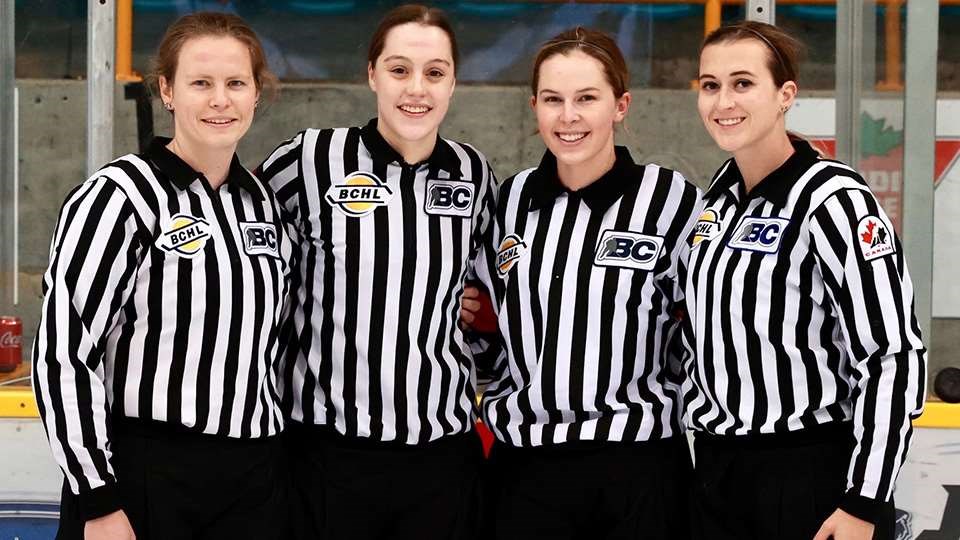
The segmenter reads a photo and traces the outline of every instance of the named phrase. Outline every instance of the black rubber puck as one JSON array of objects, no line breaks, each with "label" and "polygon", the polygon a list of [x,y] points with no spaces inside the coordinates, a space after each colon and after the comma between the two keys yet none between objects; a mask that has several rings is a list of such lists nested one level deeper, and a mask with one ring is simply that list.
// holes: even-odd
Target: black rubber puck
[{"label": "black rubber puck", "polygon": [[948,367],[939,371],[934,380],[934,392],[937,397],[943,401],[949,403],[960,403],[960,368],[952,367]]}]

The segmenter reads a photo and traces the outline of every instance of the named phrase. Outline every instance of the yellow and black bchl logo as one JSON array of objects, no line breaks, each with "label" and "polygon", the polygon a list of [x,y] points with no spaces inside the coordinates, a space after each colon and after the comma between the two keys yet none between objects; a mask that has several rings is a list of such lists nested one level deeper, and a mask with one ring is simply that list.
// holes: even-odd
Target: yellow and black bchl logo
[{"label": "yellow and black bchl logo", "polygon": [[260,222],[241,222],[240,226],[242,233],[245,253],[252,256],[265,255],[279,258],[277,231],[272,224]]},{"label": "yellow and black bchl logo", "polygon": [[472,212],[475,187],[472,183],[446,180],[433,179],[427,181],[427,186],[425,204],[425,210],[427,214],[466,217],[470,217]]},{"label": "yellow and black bchl logo", "polygon": [[206,220],[186,214],[176,214],[170,218],[169,222],[160,236],[158,246],[167,252],[176,252],[179,256],[192,257],[202,250],[210,236],[210,225]]},{"label": "yellow and black bchl logo", "polygon": [[327,190],[326,199],[330,204],[338,207],[347,215],[353,217],[360,217],[370,214],[378,207],[386,205],[394,195],[391,189],[373,174],[366,172],[355,172],[345,176],[342,183],[331,185]]},{"label": "yellow and black bchl logo", "polygon": [[515,234],[509,234],[501,241],[496,257],[497,271],[501,278],[505,277],[526,252],[527,246],[523,239]]}]

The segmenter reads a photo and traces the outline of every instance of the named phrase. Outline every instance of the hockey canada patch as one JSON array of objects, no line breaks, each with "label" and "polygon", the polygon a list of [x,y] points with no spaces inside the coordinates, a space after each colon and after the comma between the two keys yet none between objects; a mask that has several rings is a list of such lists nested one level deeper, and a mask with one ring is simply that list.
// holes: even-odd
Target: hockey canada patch
[{"label": "hockey canada patch", "polygon": [[373,174],[366,172],[359,171],[346,175],[341,183],[331,185],[328,189],[326,195],[327,202],[337,207],[347,215],[353,217],[360,217],[368,215],[381,206],[387,205],[394,194],[389,187]]},{"label": "hockey canada patch", "polygon": [[425,205],[425,210],[428,214],[463,217],[470,217],[472,212],[475,188],[472,183],[446,180],[431,179],[427,181]]},{"label": "hockey canada patch", "polygon": [[157,243],[159,247],[168,253],[172,252],[183,257],[191,258],[197,255],[203,248],[210,237],[210,224],[206,220],[186,214],[176,214],[170,218],[169,222],[164,226]]},{"label": "hockey canada patch", "polygon": [[496,256],[497,272],[502,279],[507,275],[521,257],[526,253],[527,245],[520,237],[515,234],[510,234],[502,240]]},{"label": "hockey canada patch", "polygon": [[663,237],[650,235],[646,235],[630,231],[605,230],[602,235],[596,249],[594,264],[600,266],[631,268],[639,270],[653,270],[659,257],[664,241]]},{"label": "hockey canada patch", "polygon": [[746,217],[738,225],[728,243],[730,248],[767,253],[774,253],[778,251],[783,233],[790,221],[782,218],[768,218]]},{"label": "hockey canada patch", "polygon": [[712,209],[706,209],[700,216],[694,228],[694,235],[692,241],[692,247],[697,246],[700,242],[712,240],[720,234],[720,224],[718,214]]},{"label": "hockey canada patch", "polygon": [[857,229],[857,234],[858,240],[864,260],[868,262],[887,255],[895,253],[895,249],[892,235],[884,222],[878,216],[867,216],[860,220]]}]

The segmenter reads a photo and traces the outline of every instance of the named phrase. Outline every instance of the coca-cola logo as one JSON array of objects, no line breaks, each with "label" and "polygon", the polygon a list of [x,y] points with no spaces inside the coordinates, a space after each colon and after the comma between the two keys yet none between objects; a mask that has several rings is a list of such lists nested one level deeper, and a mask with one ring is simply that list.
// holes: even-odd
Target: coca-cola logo
[{"label": "coca-cola logo", "polygon": [[22,344],[22,336],[15,334],[11,331],[7,331],[0,335],[0,348],[11,348],[20,347]]}]

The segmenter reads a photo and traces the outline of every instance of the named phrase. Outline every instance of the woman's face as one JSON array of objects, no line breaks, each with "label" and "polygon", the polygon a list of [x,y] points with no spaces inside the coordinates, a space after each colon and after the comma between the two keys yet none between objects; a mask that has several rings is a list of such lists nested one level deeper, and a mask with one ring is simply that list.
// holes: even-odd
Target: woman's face
[{"label": "woman's face", "polygon": [[401,146],[434,141],[440,125],[448,109],[455,85],[454,64],[450,39],[441,28],[416,23],[408,23],[392,28],[387,34],[382,52],[373,65],[368,65],[368,79],[370,87],[377,95],[378,126],[387,141],[396,146]]},{"label": "woman's face", "polygon": [[546,146],[561,164],[567,167],[589,165],[596,161],[606,159],[613,149],[614,139],[614,125],[624,119],[630,102],[629,92],[617,99],[604,73],[603,65],[595,58],[578,50],[574,50],[566,54],[556,54],[543,61],[539,68],[539,81],[536,95],[532,97],[531,104],[536,114],[539,132]]},{"label": "woman's face", "polygon": [[182,147],[206,151],[212,149],[233,150],[251,125],[259,95],[252,70],[251,56],[246,46],[236,38],[224,36],[203,36],[189,39],[181,47],[173,82],[161,77],[159,82],[163,101],[172,105],[174,116],[174,137]]},{"label": "woman's face", "polygon": [[705,47],[700,58],[698,106],[699,113],[707,131],[721,149],[736,154],[743,151],[760,150],[767,148],[766,144],[781,136],[785,131],[784,108],[789,108],[796,96],[797,86],[792,80],[777,88],[767,64],[770,52],[766,45],[755,39],[745,39],[737,41],[714,44]]}]

